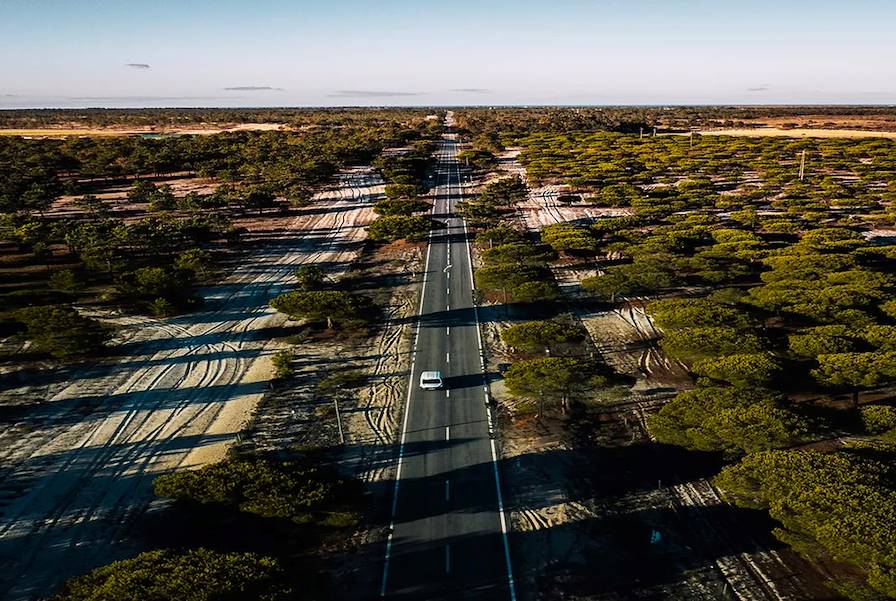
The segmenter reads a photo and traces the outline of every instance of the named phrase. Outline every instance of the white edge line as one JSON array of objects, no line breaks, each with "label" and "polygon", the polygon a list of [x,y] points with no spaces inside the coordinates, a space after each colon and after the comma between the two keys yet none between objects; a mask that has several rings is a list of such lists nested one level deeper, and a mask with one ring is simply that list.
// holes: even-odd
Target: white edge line
[{"label": "white edge line", "polygon": [[[491,413],[491,408],[488,402],[488,388],[485,379],[485,371],[483,367],[483,377],[485,393],[485,403],[489,426],[490,443],[497,496],[498,508],[500,520],[510,596],[511,601],[516,601],[516,596],[514,579],[509,548],[508,532],[499,475],[495,442],[493,421]],[[465,236],[465,243],[467,250],[471,287],[475,288],[472,266],[472,257],[466,221],[462,218]],[[484,366],[484,356],[482,350],[482,341],[478,315],[478,306],[473,302],[474,315],[481,361]],[[463,187],[460,181],[459,162],[456,167],[459,183],[459,195],[462,201],[464,196]]]}]

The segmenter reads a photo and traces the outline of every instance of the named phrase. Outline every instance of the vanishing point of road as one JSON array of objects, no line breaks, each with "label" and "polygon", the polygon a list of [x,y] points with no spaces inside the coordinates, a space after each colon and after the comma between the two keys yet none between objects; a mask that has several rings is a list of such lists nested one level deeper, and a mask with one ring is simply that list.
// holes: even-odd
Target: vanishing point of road
[{"label": "vanishing point of road", "polygon": [[[380,592],[381,596],[397,599],[516,600],[494,439],[494,423],[489,405],[477,311],[472,300],[473,284],[469,243],[464,220],[453,216],[455,204],[463,195],[455,134],[447,134],[437,150],[433,218],[443,224],[430,234],[407,402],[404,413],[392,511],[392,519]],[[421,371],[441,371],[445,386],[438,390],[421,390],[418,384]]]}]

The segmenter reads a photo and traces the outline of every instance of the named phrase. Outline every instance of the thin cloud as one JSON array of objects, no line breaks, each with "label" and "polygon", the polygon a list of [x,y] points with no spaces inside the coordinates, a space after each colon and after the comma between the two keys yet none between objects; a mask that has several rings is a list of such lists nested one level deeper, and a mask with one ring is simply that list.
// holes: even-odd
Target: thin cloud
[{"label": "thin cloud", "polygon": [[746,90],[749,92],[765,92],[770,91],[771,88],[768,86],[757,86],[759,87],[755,87],[749,88]]},{"label": "thin cloud", "polygon": [[451,92],[462,93],[469,93],[484,94],[490,92],[490,90],[482,88],[456,88],[451,90]]},{"label": "thin cloud", "polygon": [[283,88],[268,86],[232,86],[223,88],[226,91],[283,91]]},{"label": "thin cloud", "polygon": [[130,68],[142,70],[150,69],[151,67],[149,64],[145,63],[127,63],[124,65]]},{"label": "thin cloud", "polygon": [[389,91],[355,90],[340,90],[327,95],[328,97],[339,98],[375,98],[398,97],[419,96],[422,94],[415,92]]},{"label": "thin cloud", "polygon": [[120,102],[143,101],[150,101],[154,102],[163,101],[200,100],[217,100],[227,98],[220,96],[98,96],[96,97],[64,97],[64,100],[83,102]]}]

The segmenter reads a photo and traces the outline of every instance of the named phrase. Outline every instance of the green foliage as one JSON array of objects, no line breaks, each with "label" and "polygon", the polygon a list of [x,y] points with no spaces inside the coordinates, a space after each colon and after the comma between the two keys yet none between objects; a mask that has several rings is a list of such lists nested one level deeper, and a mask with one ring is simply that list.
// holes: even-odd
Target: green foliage
[{"label": "green foliage", "polygon": [[710,357],[732,355],[746,353],[758,353],[763,350],[763,346],[759,339],[752,333],[745,333],[729,327],[687,327],[682,329],[672,330],[665,334],[660,345],[669,356],[680,361],[689,363]]},{"label": "green foliage", "polygon": [[543,248],[522,242],[516,243],[504,244],[482,251],[481,256],[482,262],[486,264],[507,263],[542,263],[554,258],[554,254]]},{"label": "green foliage", "polygon": [[281,295],[271,300],[270,305],[275,309],[295,319],[326,320],[329,327],[333,327],[335,321],[364,320],[368,318],[372,309],[372,304],[368,298],[343,291],[297,291]]},{"label": "green foliage", "polygon": [[[118,286],[119,291],[123,296],[147,303],[155,303],[159,311],[162,307],[171,308],[171,312],[161,311],[165,314],[174,314],[180,309],[188,307],[194,300],[192,293],[192,286],[194,282],[194,275],[191,271],[161,267],[144,267],[124,275],[119,279]],[[156,303],[160,299],[165,303]]]},{"label": "green foliage", "polygon": [[693,372],[700,376],[727,383],[737,387],[767,387],[775,381],[781,374],[781,368],[778,362],[768,354],[762,353],[749,353],[747,354],[736,354],[697,361],[692,368]]},{"label": "green foliage", "polygon": [[311,291],[320,289],[325,281],[325,273],[320,267],[313,265],[302,265],[296,269],[295,274],[298,286],[302,291]]},{"label": "green foliage", "polygon": [[864,405],[859,410],[864,430],[869,434],[874,435],[878,435],[893,430],[896,426],[896,407],[885,405]]},{"label": "green foliage", "polygon": [[852,352],[858,350],[859,342],[853,333],[854,329],[840,325],[831,325],[829,326],[821,326],[802,330],[797,334],[790,335],[788,345],[790,352],[797,357],[806,358],[814,358],[820,355]]},{"label": "green foliage", "polygon": [[590,229],[566,223],[559,223],[543,227],[541,231],[541,240],[556,251],[568,253],[574,255],[595,255],[599,248],[599,242]]},{"label": "green foliage", "polygon": [[109,331],[97,320],[83,316],[74,308],[64,305],[49,305],[37,307],[30,307],[17,310],[13,315],[14,319],[25,325],[27,337],[39,351],[48,353],[58,359],[66,359],[98,353],[110,337]]},{"label": "green foliage", "polygon": [[527,302],[551,299],[557,294],[551,284],[551,275],[548,269],[542,265],[527,263],[499,263],[494,265],[487,265],[479,269],[475,275],[475,282],[478,289],[486,291],[500,291],[507,301]]},{"label": "green foliage", "polygon": [[583,397],[601,388],[607,387],[612,383],[611,372],[605,365],[591,360],[572,358],[549,357],[515,362],[505,374],[505,383],[508,391],[513,395],[538,403],[541,412],[545,403],[558,403],[566,412],[574,398]]},{"label": "green foliage", "polygon": [[725,327],[740,330],[744,330],[755,326],[755,321],[747,314],[734,308],[721,304],[705,298],[680,298],[652,301],[647,308],[648,312],[658,326],[664,329],[698,328],[711,327]]},{"label": "green foliage", "polygon": [[179,253],[175,261],[175,268],[191,272],[198,278],[203,278],[208,275],[212,264],[211,254],[207,251],[199,248],[190,248]]},{"label": "green foliage", "polygon": [[781,397],[761,389],[746,390],[728,387],[704,387],[680,393],[662,408],[660,412],[648,418],[649,429],[659,442],[681,446],[688,449],[704,451],[719,451],[731,456],[768,449],[790,446],[807,435],[809,426],[806,420],[783,406]]},{"label": "green foliage", "polygon": [[292,365],[293,359],[293,353],[289,350],[284,349],[276,352],[272,357],[272,363],[275,369],[275,373],[274,377],[277,379],[287,379],[292,377],[295,373]]},{"label": "green foliage", "polygon": [[725,468],[714,482],[727,500],[743,507],[768,510],[771,516],[783,525],[774,534],[811,559],[818,554],[853,565],[865,573],[870,587],[888,597],[896,596],[896,564],[893,560],[893,550],[896,546],[896,532],[892,527],[896,514],[896,491],[893,468],[896,453],[890,445],[848,446],[831,454],[812,451],[767,451],[748,455],[736,465]]},{"label": "green foliage", "polygon": [[296,592],[289,583],[288,574],[275,559],[250,553],[223,553],[202,548],[185,551],[159,550],[143,553],[132,559],[117,562],[97,569],[84,576],[67,581],[58,595],[53,596],[51,601],[133,601],[137,599],[148,601],[223,601],[227,600],[262,601],[284,601],[295,598]]},{"label": "green foliage", "polygon": [[385,216],[403,215],[409,216],[415,213],[431,210],[433,205],[426,201],[414,198],[400,198],[396,199],[388,199],[379,201],[374,204],[374,210],[377,214]]},{"label": "green foliage", "polygon": [[[417,197],[416,196],[423,191],[415,184],[405,184],[393,183],[385,186],[385,194],[388,199],[404,199]],[[389,213],[380,213],[384,215]]]},{"label": "green foliage", "polygon": [[78,279],[73,271],[69,269],[64,269],[52,273],[49,279],[49,287],[54,290],[61,292],[75,292],[83,288],[83,284]]},{"label": "green foliage", "polygon": [[400,239],[405,239],[411,241],[420,241],[425,240],[434,223],[428,217],[418,216],[396,215],[380,216],[368,226],[368,238],[373,241],[380,242],[393,242]]},{"label": "green foliage", "polygon": [[845,353],[823,354],[817,356],[818,368],[811,373],[820,383],[836,387],[845,387],[853,389],[876,387],[896,380],[896,352],[860,352],[856,353]]},{"label": "green foliage", "polygon": [[509,326],[501,330],[501,338],[505,345],[528,352],[552,350],[561,345],[577,344],[583,342],[587,336],[587,332],[581,324],[568,318],[548,321],[539,321],[522,323]]},{"label": "green foliage", "polygon": [[194,470],[181,471],[161,476],[155,480],[153,487],[157,496],[200,505],[207,504],[223,505],[244,512],[267,518],[279,518],[301,523],[306,523],[333,500],[336,482],[322,477],[319,472],[288,462],[277,462],[255,458],[245,459],[232,458]]},{"label": "green foliage", "polygon": [[510,226],[505,224],[500,224],[493,228],[480,231],[476,234],[476,242],[480,247],[487,248],[504,245],[514,245],[523,243],[525,239],[522,233]]}]

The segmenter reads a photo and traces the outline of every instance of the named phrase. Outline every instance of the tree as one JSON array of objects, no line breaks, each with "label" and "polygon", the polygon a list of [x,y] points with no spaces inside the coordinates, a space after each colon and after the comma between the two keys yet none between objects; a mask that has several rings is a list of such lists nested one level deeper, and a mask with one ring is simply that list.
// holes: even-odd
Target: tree
[{"label": "tree", "polygon": [[183,251],[178,255],[175,261],[175,265],[178,269],[192,272],[197,277],[203,278],[207,276],[212,262],[210,253],[205,250],[197,248],[192,248]]},{"label": "tree", "polygon": [[392,183],[385,186],[384,192],[387,198],[391,199],[408,198],[413,198],[423,191],[418,185],[412,184],[404,184]]},{"label": "tree", "polygon": [[763,351],[763,346],[758,338],[752,333],[745,333],[729,327],[690,327],[670,331],[665,334],[660,345],[669,356],[679,361],[692,362],[710,357],[749,353],[757,353]]},{"label": "tree", "polygon": [[[161,299],[174,308],[186,308],[196,300],[192,293],[192,286],[195,278],[191,271],[161,267],[143,267],[121,277],[118,283],[118,288],[121,294],[135,299],[151,302]],[[161,314],[170,314],[161,309]]]},{"label": "tree", "polygon": [[426,201],[415,198],[401,198],[397,199],[388,199],[379,201],[374,204],[373,208],[376,213],[383,216],[402,215],[410,216],[415,213],[431,210],[433,205]]},{"label": "tree", "polygon": [[317,290],[321,288],[325,280],[325,273],[321,268],[315,265],[302,265],[296,269],[295,274],[299,288],[305,291]]},{"label": "tree", "polygon": [[128,191],[127,196],[130,201],[136,203],[149,203],[156,192],[157,188],[155,184],[146,180],[136,180],[132,185]]},{"label": "tree", "polygon": [[410,241],[420,241],[424,240],[433,226],[432,220],[426,217],[419,216],[392,215],[378,217],[368,227],[368,239],[379,242],[393,242],[400,239],[406,239]]},{"label": "tree", "polygon": [[272,362],[275,369],[274,377],[277,379],[282,380],[292,377],[295,373],[292,365],[293,357],[293,353],[288,350],[279,350],[272,357]]},{"label": "tree", "polygon": [[799,332],[788,337],[788,347],[791,353],[797,357],[809,359],[825,354],[845,353],[858,350],[860,342],[853,334],[853,329],[842,325],[830,325],[804,329]]},{"label": "tree", "polygon": [[493,228],[480,231],[476,234],[476,244],[482,247],[491,249],[496,246],[516,244],[521,244],[526,240],[521,232],[506,224],[500,224]]},{"label": "tree", "polygon": [[564,413],[568,411],[573,395],[585,395],[599,388],[608,386],[611,382],[610,371],[606,366],[590,360],[569,358],[548,357],[516,362],[505,373],[505,383],[508,390],[514,396],[525,398],[537,403],[539,408],[538,413],[543,413],[545,402],[558,403]]},{"label": "tree", "polygon": [[97,320],[83,316],[74,308],[64,305],[50,305],[38,307],[30,307],[18,310],[13,314],[15,319],[26,326],[26,336],[38,350],[48,353],[58,359],[65,359],[97,353],[104,347],[104,343],[111,337],[109,331]]},{"label": "tree", "polygon": [[543,265],[522,263],[500,263],[493,265],[487,265],[479,269],[474,276],[477,288],[487,291],[501,291],[505,302],[515,299],[518,293],[522,296],[540,296],[546,293],[551,293],[552,289],[549,283],[550,279],[550,273]]},{"label": "tree", "polygon": [[755,387],[767,387],[781,374],[781,367],[777,361],[768,354],[749,353],[751,354],[733,354],[727,356],[697,361],[692,368],[693,372],[700,376],[706,377],[717,381],[726,382],[734,386],[746,388]]},{"label": "tree", "polygon": [[177,209],[177,199],[168,185],[159,186],[150,196],[149,203],[149,210],[153,212],[170,211]]},{"label": "tree", "polygon": [[336,320],[364,320],[369,316],[372,306],[369,300],[365,297],[342,291],[299,291],[283,294],[273,299],[270,303],[273,308],[288,315],[293,319],[326,320],[328,328],[332,329]]},{"label": "tree", "polygon": [[599,241],[588,228],[582,227],[567,223],[559,223],[543,227],[541,234],[541,238],[543,242],[549,245],[557,252],[564,252],[575,255],[593,255],[597,253],[599,246]]},{"label": "tree", "polygon": [[222,505],[244,512],[267,518],[279,518],[305,524],[312,517],[309,512],[320,511],[333,498],[336,481],[323,477],[321,473],[292,462],[280,462],[250,457],[237,459],[231,458],[194,470],[185,470],[163,475],[157,478],[152,487],[157,496],[200,505]]},{"label": "tree", "polygon": [[508,326],[501,331],[501,338],[505,345],[528,352],[545,351],[550,351],[561,345],[577,344],[583,342],[587,336],[587,332],[581,324],[570,319],[570,318],[547,321],[541,321],[529,322]]},{"label": "tree", "polygon": [[819,383],[835,387],[844,387],[852,391],[854,405],[858,407],[860,389],[876,387],[896,381],[896,352],[859,352],[857,353],[845,353],[823,354],[817,357],[818,367],[811,372]]},{"label": "tree", "polygon": [[512,243],[508,244],[504,244],[482,251],[481,256],[482,262],[486,264],[507,263],[541,263],[554,258],[554,255],[547,249],[525,243]]},{"label": "tree", "polygon": [[647,310],[657,325],[664,329],[675,329],[699,327],[726,327],[741,330],[747,329],[755,326],[755,321],[748,314],[705,298],[678,298],[653,301],[648,305]]},{"label": "tree", "polygon": [[194,601],[222,601],[226,599],[239,599],[247,601],[285,601],[296,597],[297,592],[290,584],[289,576],[276,559],[251,553],[224,553],[201,548],[183,551],[157,550],[143,553],[132,559],[117,562],[94,570],[86,575],[67,581],[52,601],[132,601],[136,599]]},{"label": "tree", "polygon": [[767,510],[772,518],[781,524],[774,532],[775,536],[809,559],[817,559],[819,555],[850,564],[866,575],[871,591],[865,591],[864,599],[896,596],[896,570],[892,559],[896,541],[896,531],[891,527],[896,513],[896,490],[893,485],[892,466],[896,457],[892,446],[879,444],[852,444],[832,452],[797,450],[760,452],[747,455],[738,464],[726,467],[713,481],[726,501],[751,509]]}]

